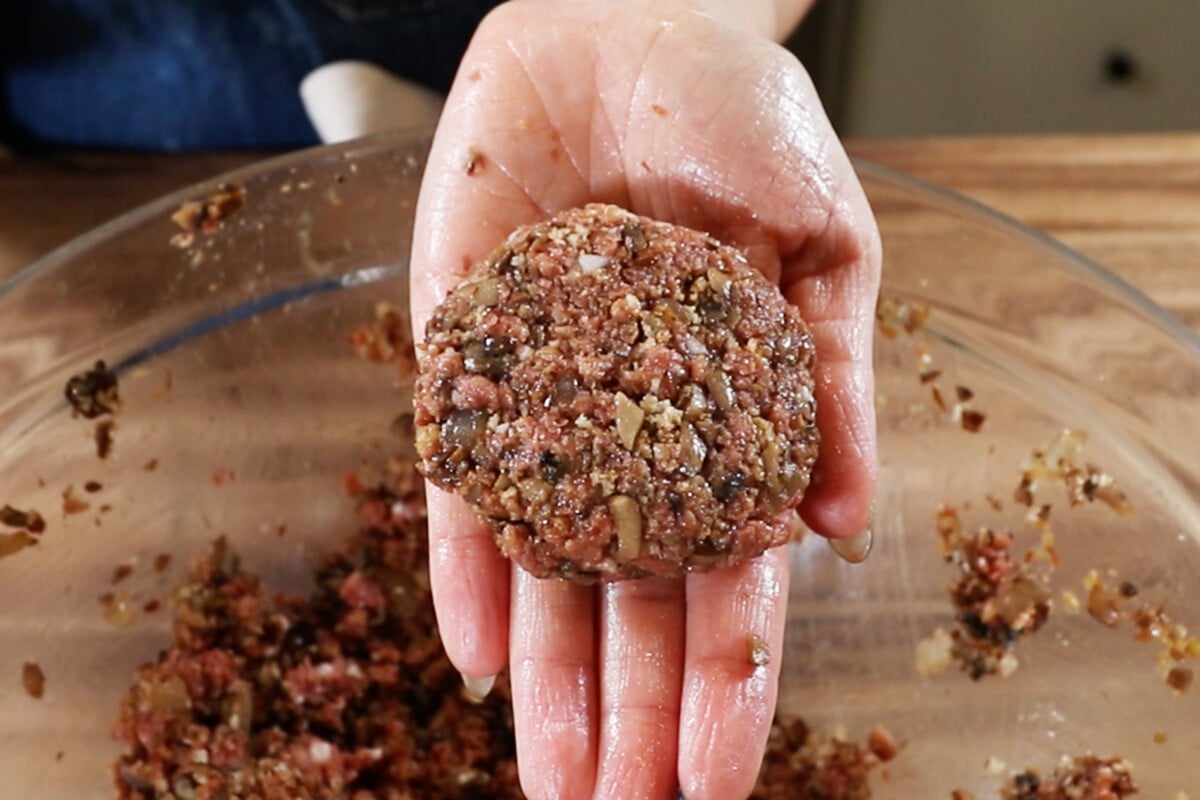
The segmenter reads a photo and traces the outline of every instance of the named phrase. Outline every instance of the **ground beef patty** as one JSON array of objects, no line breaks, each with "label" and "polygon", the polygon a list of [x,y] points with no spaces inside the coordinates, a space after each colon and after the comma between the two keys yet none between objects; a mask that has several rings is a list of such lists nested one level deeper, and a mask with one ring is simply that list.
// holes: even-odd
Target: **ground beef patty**
[{"label": "ground beef patty", "polygon": [[666,575],[736,563],[789,540],[789,513],[805,491],[818,447],[812,377],[814,343],[796,309],[735,250],[702,233],[637,216],[613,205],[591,205],[518,230],[481,262],[435,311],[426,328],[416,399],[417,446],[425,475],[436,485],[462,494],[491,526],[501,551],[533,574],[585,580]]}]

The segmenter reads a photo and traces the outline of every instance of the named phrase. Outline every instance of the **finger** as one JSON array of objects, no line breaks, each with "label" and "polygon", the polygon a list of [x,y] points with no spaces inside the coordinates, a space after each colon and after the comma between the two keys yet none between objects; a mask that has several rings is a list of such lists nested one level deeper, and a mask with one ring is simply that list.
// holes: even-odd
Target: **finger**
[{"label": "finger", "polygon": [[557,580],[538,580],[514,565],[512,575],[510,663],[517,755],[522,789],[531,800],[584,800],[591,797],[594,783],[597,746],[597,702],[595,589]]},{"label": "finger", "polygon": [[869,239],[865,247],[845,246],[857,260],[851,264],[799,278],[786,289],[787,298],[798,306],[813,335],[817,357],[813,373],[817,411],[816,420],[821,439],[813,476],[799,511],[807,525],[817,533],[837,539],[859,534],[869,526],[877,478],[877,446],[872,355],[873,309],[878,290],[878,249]]},{"label": "finger", "polygon": [[[867,198],[805,74],[788,54],[778,51],[760,60],[770,66],[746,91],[770,98],[775,136],[747,136],[743,114],[720,115],[701,125],[701,116],[677,129],[680,137],[703,129],[705,142],[685,146],[667,139],[666,151],[688,153],[683,160],[717,192],[711,203],[670,205],[674,220],[697,225],[744,247],[754,265],[779,282],[789,300],[798,306],[813,331],[817,357],[815,372],[818,426],[822,439],[813,481],[801,510],[807,524],[820,534],[838,538],[860,534],[868,525],[876,484],[877,461],[871,345],[874,308],[878,293],[881,258],[879,236]],[[652,204],[645,191],[633,191],[634,199]],[[729,148],[714,145],[737,142],[736,157],[731,157]],[[682,114],[701,114],[694,106]]]},{"label": "finger", "polygon": [[430,580],[439,631],[446,652],[452,664],[464,675],[474,678],[494,676],[504,668],[508,655],[509,603],[510,570],[508,562],[499,552],[490,533],[484,528],[462,499],[427,484],[427,505],[429,520],[429,548]]},{"label": "finger", "polygon": [[[584,95],[590,82],[583,57],[565,62],[552,56],[549,68],[537,59],[564,52],[583,53],[588,46],[587,33],[576,26],[531,30],[511,2],[491,11],[463,58],[433,140],[419,194],[410,271],[414,324],[420,332],[432,308],[459,282],[470,266],[488,253],[515,227],[545,218],[552,211],[593,199],[576,155],[586,134],[570,115],[577,108],[586,108]],[[547,47],[546,37],[554,39],[560,47]]]},{"label": "finger", "polygon": [[798,308],[812,330],[816,351],[814,374],[820,448],[811,483],[799,510],[807,525],[817,533],[838,539],[859,534],[869,525],[877,478],[877,452],[872,351],[874,310],[879,290],[882,254],[878,230],[866,196],[843,149],[830,131],[827,138],[824,192],[828,214],[822,228],[783,260],[781,282],[785,294]]},{"label": "finger", "polygon": [[817,426],[821,434],[820,450],[814,468],[812,480],[799,509],[802,517],[811,530],[831,538],[844,538],[860,534],[870,526],[877,479],[876,432],[873,377],[869,363],[861,361],[842,361],[819,364],[814,370]]},{"label": "finger", "polygon": [[[679,777],[682,793],[690,800],[724,800],[748,796],[754,786],[776,703],[788,590],[788,548],[781,546],[749,562],[723,570],[687,578],[686,658],[680,721]],[[752,649],[761,644],[758,655],[767,657],[765,665],[752,662]]]},{"label": "finger", "polygon": [[649,579],[611,583],[604,587],[601,615],[601,682],[599,762],[595,800],[674,800],[677,781],[678,723],[684,659],[685,597],[683,580]]}]

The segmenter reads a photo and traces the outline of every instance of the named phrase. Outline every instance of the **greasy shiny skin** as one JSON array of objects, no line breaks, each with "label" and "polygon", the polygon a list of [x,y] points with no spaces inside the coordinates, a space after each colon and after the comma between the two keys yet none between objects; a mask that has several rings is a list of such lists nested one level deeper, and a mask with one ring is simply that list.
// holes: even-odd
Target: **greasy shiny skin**
[{"label": "greasy shiny skin", "polygon": [[[880,246],[869,206],[803,69],[788,52],[760,36],[702,15],[680,0],[519,0],[496,9],[481,25],[462,63],[435,138],[419,201],[412,264],[412,304],[418,336],[435,305],[468,269],[517,226],[590,201],[612,202],[642,214],[704,230],[737,246],[798,306],[814,334],[821,454],[800,514],[811,529],[830,537],[854,536],[868,525],[876,473],[870,329],[880,270]],[[690,800],[732,800],[750,793],[776,699],[788,583],[786,547],[738,567],[679,580],[647,580],[590,588],[534,579],[510,566],[461,500],[430,488],[431,581],[448,657],[466,676],[483,677],[511,666],[522,785],[533,800],[671,798],[677,784]],[[748,663],[749,635],[764,638],[773,657],[763,668]]]}]

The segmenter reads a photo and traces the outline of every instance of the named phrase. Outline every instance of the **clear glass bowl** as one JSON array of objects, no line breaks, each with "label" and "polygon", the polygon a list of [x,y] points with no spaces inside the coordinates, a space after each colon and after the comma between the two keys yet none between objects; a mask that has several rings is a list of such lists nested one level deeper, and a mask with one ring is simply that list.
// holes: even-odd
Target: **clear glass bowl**
[{"label": "clear glass bowl", "polygon": [[[864,162],[858,166],[883,228],[886,296],[930,307],[930,321],[916,336],[879,337],[877,359],[882,471],[875,552],[864,566],[845,565],[815,538],[796,548],[782,704],[825,730],[841,725],[853,737],[879,722],[906,744],[877,787],[880,798],[946,797],[957,786],[994,797],[999,780],[983,769],[988,757],[1049,770],[1061,754],[1121,754],[1134,762],[1145,797],[1200,791],[1194,757],[1200,746],[1200,690],[1175,696],[1156,668],[1157,647],[1063,609],[1062,589],[1085,595],[1079,581],[1089,569],[1113,569],[1195,632],[1200,626],[1200,339],[1135,291],[1052,241],[957,197]],[[408,399],[388,369],[352,358],[345,338],[383,299],[403,307],[413,207],[428,141],[426,133],[399,133],[281,158],[172,195],[99,228],[0,285],[0,471],[1,503],[42,510],[48,524],[39,544],[0,561],[0,768],[7,798],[103,798],[111,796],[109,726],[134,668],[152,657],[168,638],[169,611],[142,612],[144,602],[165,595],[215,536],[228,534],[251,567],[280,589],[300,586],[313,561],[349,531],[350,502],[339,489],[342,472],[393,446],[387,425]],[[1046,491],[1062,564],[1054,578],[1056,608],[1045,628],[1020,644],[1017,673],[973,682],[956,669],[924,679],[914,669],[915,646],[936,628],[954,626],[946,589],[952,573],[940,556],[933,514],[939,502],[957,504],[968,527],[987,524],[1019,532],[1022,543],[1037,540],[1011,496],[1029,451],[1052,442],[1064,427],[1088,431],[1086,459],[1110,471],[1136,510],[1127,520],[1098,503],[1067,510],[1061,492]],[[119,369],[123,402],[110,459],[97,460],[90,421],[72,417],[61,393],[67,378],[102,358]],[[246,186],[246,206],[190,249],[172,246],[174,210],[225,181]],[[971,434],[935,406],[918,376],[917,347],[927,348],[951,404],[956,384],[969,387],[987,421]],[[135,611],[132,625],[112,625],[99,597],[124,592]],[[42,666],[46,696],[35,701],[21,687],[23,663]],[[67,486],[89,509],[63,513]],[[114,568],[133,564],[132,574],[113,586]],[[162,552],[173,558],[162,574],[151,565]]]}]

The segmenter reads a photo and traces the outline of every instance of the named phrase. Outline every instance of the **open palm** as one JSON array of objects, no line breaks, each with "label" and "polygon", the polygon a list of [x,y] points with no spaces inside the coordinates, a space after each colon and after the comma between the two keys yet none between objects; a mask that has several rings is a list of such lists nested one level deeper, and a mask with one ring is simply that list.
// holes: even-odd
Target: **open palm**
[{"label": "open palm", "polygon": [[[693,12],[680,0],[632,0],[628,2],[520,0],[501,6],[482,23],[461,66],[437,131],[420,197],[412,265],[412,315],[419,335],[435,304],[513,228],[590,201],[612,202],[654,218],[699,228],[742,248],[803,312],[817,345],[816,392],[822,447],[813,482],[799,513],[814,531],[834,538],[858,534],[867,525],[874,486],[875,445],[870,350],[872,312],[879,279],[879,244],[869,206],[801,65],[781,47]],[[626,581],[591,588],[535,579],[508,564],[463,501],[429,488],[431,567],[435,604],[447,654],[464,675],[484,678],[510,665],[520,770],[524,789],[532,798],[671,798],[678,785],[689,800],[729,800],[750,793],[774,708],[788,584],[786,550],[773,551],[749,564],[681,580]],[[774,657],[762,667],[748,659],[749,636],[762,637]]]}]

